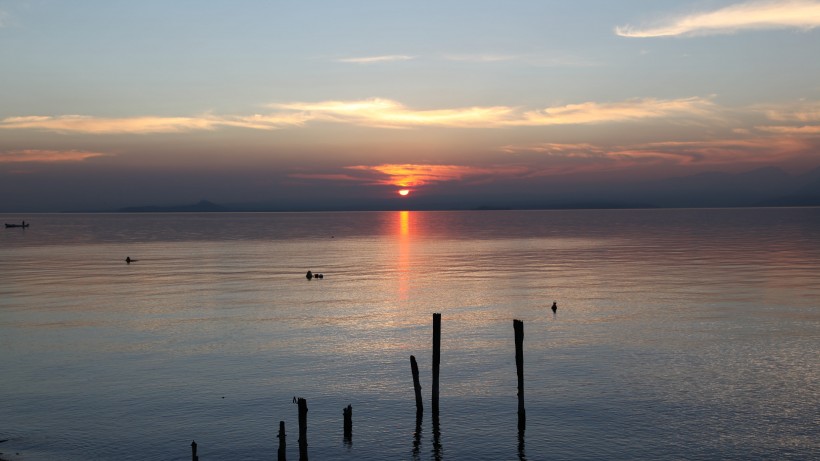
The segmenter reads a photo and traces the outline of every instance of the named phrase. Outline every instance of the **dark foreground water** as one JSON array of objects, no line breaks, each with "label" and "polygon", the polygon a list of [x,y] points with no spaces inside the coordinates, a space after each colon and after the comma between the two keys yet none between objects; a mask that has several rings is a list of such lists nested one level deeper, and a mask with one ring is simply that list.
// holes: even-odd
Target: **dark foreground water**
[{"label": "dark foreground water", "polygon": [[[278,421],[286,421],[288,459],[298,459],[296,395],[308,399],[308,456],[314,460],[819,459],[820,448],[820,209],[594,211],[317,213],[291,214],[3,215],[5,222],[30,221],[29,229],[2,229],[0,236],[0,441],[0,458],[11,460],[188,460],[194,438],[202,461],[276,459]],[[442,312],[441,412],[436,432],[430,407],[432,315]],[[518,432],[513,318],[525,321],[526,431]],[[418,357],[426,412],[417,428],[409,355]],[[353,405],[353,443],[342,438],[342,407]],[[307,269],[325,274],[322,280],[306,281]],[[557,316],[548,309],[557,300]]]}]

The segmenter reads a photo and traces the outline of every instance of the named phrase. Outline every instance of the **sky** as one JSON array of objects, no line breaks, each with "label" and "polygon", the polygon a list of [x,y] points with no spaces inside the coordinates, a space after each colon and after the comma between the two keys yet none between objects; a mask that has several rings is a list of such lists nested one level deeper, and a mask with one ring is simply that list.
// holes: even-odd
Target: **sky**
[{"label": "sky", "polygon": [[820,166],[820,0],[744,0],[404,1],[238,1],[0,0],[0,212],[102,210],[128,206],[185,204],[205,199],[220,203],[262,203],[289,208],[326,206],[330,208],[398,207],[421,203],[463,204],[512,203],[523,198],[565,199],[584,190],[715,171],[737,173],[773,165],[795,175]]}]

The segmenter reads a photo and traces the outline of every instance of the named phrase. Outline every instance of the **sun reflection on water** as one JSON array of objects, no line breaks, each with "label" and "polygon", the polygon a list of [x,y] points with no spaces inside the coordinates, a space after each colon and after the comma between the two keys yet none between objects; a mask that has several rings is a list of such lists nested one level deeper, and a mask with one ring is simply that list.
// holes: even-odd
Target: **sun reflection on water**
[{"label": "sun reflection on water", "polygon": [[411,211],[399,211],[398,213],[399,227],[398,225],[399,232],[398,237],[399,247],[397,262],[397,271],[399,279],[399,299],[403,301],[407,300],[409,296],[408,292],[409,288],[411,248],[410,240],[411,240]]}]

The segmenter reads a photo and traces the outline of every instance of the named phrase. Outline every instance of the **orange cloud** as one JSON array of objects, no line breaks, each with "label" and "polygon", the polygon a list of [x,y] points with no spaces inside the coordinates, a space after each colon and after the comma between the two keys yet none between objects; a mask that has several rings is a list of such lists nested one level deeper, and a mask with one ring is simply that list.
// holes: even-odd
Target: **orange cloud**
[{"label": "orange cloud", "polygon": [[395,186],[401,188],[412,188],[442,182],[465,180],[480,180],[484,178],[525,174],[529,172],[529,168],[504,166],[480,167],[460,165],[411,164],[383,164],[379,165],[363,165],[346,167],[351,170],[375,173],[377,177],[368,179],[373,185]]},{"label": "orange cloud", "polygon": [[820,2],[806,0],[746,1],[713,11],[694,14],[672,19],[655,27],[641,29],[630,26],[616,27],[615,33],[620,36],[637,38],[721,34],[732,33],[743,30],[779,29],[784,28],[810,29],[820,26]]},{"label": "orange cloud", "polygon": [[0,163],[46,163],[69,162],[80,162],[91,158],[105,156],[109,155],[103,153],[71,150],[69,151],[45,150],[38,150],[30,149],[28,150],[20,150],[0,152]]}]

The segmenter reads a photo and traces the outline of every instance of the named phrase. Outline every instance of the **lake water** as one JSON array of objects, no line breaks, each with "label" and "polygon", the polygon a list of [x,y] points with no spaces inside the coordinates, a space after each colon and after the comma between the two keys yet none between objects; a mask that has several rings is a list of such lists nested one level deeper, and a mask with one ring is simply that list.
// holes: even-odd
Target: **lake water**
[{"label": "lake water", "polygon": [[[6,460],[189,460],[191,440],[197,440],[201,461],[276,459],[278,422],[286,421],[288,459],[298,459],[298,413],[293,396],[308,399],[308,456],[314,460],[361,460],[820,459],[820,208],[789,209],[188,214],[1,215],[5,222],[30,221],[29,229],[3,229],[0,241],[0,457]],[[442,313],[440,415],[435,432],[430,404],[433,312]],[[513,319],[523,319],[526,431],[518,432]],[[418,429],[409,356],[419,359],[425,411]],[[353,442],[343,441],[342,408],[353,405]],[[325,274],[323,280],[306,280],[306,270]],[[555,299],[559,308],[555,316],[548,308]]]}]

